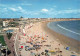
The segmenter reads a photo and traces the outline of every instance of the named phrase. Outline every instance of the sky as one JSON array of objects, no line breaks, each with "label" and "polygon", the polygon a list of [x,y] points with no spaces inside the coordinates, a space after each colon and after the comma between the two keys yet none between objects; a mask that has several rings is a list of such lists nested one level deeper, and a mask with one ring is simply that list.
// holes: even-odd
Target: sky
[{"label": "sky", "polygon": [[25,18],[80,18],[80,0],[0,0],[0,18],[20,18],[22,16]]}]

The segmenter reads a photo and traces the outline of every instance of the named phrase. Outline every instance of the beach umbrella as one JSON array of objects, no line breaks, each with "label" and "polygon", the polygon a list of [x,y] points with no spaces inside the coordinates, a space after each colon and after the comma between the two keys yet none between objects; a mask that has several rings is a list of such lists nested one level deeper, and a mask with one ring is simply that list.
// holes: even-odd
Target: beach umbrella
[{"label": "beach umbrella", "polygon": [[31,38],[30,39],[31,41]]},{"label": "beach umbrella", "polygon": [[39,35],[36,36],[39,37]]},{"label": "beach umbrella", "polygon": [[20,47],[23,48],[23,46]]},{"label": "beach umbrella", "polygon": [[25,34],[24,35],[25,37]]},{"label": "beach umbrella", "polygon": [[33,36],[36,37],[36,35]]}]

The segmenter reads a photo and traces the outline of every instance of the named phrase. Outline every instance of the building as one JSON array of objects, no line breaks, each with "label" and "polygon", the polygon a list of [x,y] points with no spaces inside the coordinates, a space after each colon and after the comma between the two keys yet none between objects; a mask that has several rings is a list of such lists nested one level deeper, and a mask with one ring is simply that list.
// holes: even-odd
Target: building
[{"label": "building", "polygon": [[3,21],[3,26],[6,27],[8,26],[9,21]]}]

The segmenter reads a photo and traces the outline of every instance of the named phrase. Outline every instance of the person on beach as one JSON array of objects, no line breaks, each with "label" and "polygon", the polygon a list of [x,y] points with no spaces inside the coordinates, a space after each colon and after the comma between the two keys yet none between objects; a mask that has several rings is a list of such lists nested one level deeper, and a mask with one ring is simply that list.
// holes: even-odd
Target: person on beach
[{"label": "person on beach", "polygon": [[59,46],[61,45],[59,44],[58,44]]}]

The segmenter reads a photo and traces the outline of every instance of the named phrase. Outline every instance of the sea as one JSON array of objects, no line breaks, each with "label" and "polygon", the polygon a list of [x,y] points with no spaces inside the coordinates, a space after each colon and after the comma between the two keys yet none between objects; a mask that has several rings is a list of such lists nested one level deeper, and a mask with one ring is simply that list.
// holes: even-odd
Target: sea
[{"label": "sea", "polygon": [[75,20],[71,21],[60,21],[54,22],[50,22],[47,24],[48,28],[49,28],[54,31],[58,33],[62,34],[66,36],[74,39],[80,41],[80,20]]}]

